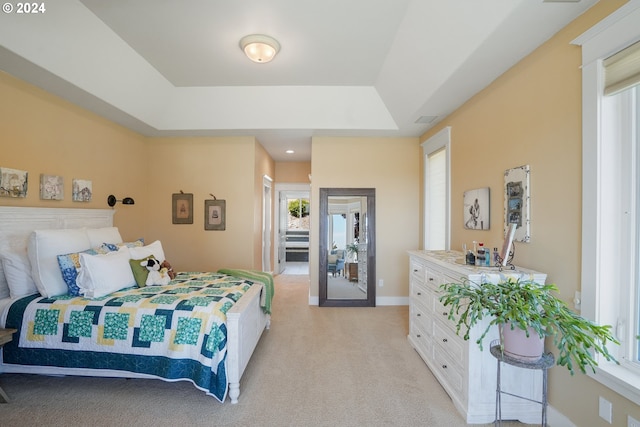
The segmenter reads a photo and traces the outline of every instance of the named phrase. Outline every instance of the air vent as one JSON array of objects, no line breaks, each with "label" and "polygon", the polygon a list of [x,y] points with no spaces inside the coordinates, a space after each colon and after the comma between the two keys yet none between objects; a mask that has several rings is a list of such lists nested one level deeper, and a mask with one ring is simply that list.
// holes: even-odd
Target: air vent
[{"label": "air vent", "polygon": [[421,116],[414,122],[416,123],[425,124],[429,124],[431,123],[439,117],[437,116]]}]

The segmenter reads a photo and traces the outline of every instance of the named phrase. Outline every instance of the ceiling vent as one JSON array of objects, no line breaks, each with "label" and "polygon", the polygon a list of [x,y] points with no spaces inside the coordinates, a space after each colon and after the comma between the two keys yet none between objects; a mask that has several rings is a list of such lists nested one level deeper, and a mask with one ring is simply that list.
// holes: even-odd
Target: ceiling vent
[{"label": "ceiling vent", "polygon": [[415,123],[420,124],[429,124],[431,123],[439,117],[437,116],[420,116],[415,122]]}]

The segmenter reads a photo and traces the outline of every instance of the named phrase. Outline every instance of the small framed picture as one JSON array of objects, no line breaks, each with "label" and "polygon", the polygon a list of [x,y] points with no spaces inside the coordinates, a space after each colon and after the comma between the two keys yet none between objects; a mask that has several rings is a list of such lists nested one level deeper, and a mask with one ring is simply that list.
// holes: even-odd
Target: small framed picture
[{"label": "small framed picture", "polygon": [[464,227],[467,229],[486,230],[490,230],[490,187],[471,190],[464,192],[463,200],[464,210]]},{"label": "small framed picture", "polygon": [[76,202],[90,202],[92,198],[92,181],[88,180],[78,179],[73,179],[72,184],[72,200]]},{"label": "small framed picture", "polygon": [[219,200],[205,200],[205,211],[204,216],[205,222],[204,226],[205,230],[225,230],[226,226],[226,200]]},{"label": "small framed picture", "polygon": [[172,220],[173,224],[193,224],[193,194],[189,193],[176,193],[172,195]]},{"label": "small framed picture", "polygon": [[40,198],[43,200],[64,200],[64,180],[62,176],[40,174]]},{"label": "small framed picture", "polygon": [[0,167],[0,197],[7,197],[24,198],[27,196],[28,182],[28,172],[26,171],[3,167]]}]

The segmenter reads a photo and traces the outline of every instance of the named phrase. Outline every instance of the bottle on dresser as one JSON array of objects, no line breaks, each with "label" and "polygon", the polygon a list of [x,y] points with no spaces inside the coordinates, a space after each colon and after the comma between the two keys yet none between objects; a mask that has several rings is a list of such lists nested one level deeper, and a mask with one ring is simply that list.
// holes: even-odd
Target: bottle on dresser
[{"label": "bottle on dresser", "polygon": [[480,266],[484,266],[486,262],[486,255],[484,245],[481,241],[480,243],[479,241],[478,246],[476,258],[476,265]]}]

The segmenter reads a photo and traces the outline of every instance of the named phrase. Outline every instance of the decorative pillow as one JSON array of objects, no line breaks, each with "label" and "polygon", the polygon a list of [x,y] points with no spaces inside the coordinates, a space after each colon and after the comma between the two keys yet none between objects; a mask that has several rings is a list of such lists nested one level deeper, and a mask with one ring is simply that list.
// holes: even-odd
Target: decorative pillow
[{"label": "decorative pillow", "polygon": [[328,255],[328,263],[330,264],[334,264],[336,263],[338,258],[337,255],[333,254],[329,254],[331,255]]},{"label": "decorative pillow", "polygon": [[143,247],[144,245],[144,240],[143,238],[139,238],[138,240],[131,242],[127,242],[115,244],[113,243],[103,243],[103,245],[108,247],[111,251],[116,251],[123,247],[133,248],[134,247]]},{"label": "decorative pillow", "polygon": [[133,275],[138,286],[139,287],[145,287],[147,278],[149,273],[149,271],[146,267],[141,265],[140,263],[154,257],[150,256],[142,259],[130,259],[129,261]]},{"label": "decorative pillow", "polygon": [[118,251],[105,254],[91,255],[84,253],[79,254],[81,267],[77,280],[77,283],[82,294],[88,298],[97,298],[102,297],[119,290],[129,287],[135,286],[136,282],[129,263],[130,258],[129,249],[125,247]]},{"label": "decorative pillow", "polygon": [[90,241],[87,235],[86,229],[52,229],[50,230],[37,230],[31,233],[28,244],[28,257],[31,264],[33,279],[41,296],[48,298],[54,296],[68,294],[68,288],[60,273],[60,269],[56,255],[83,251],[91,248]]},{"label": "decorative pillow", "polygon": [[5,276],[7,280],[9,292],[9,296],[14,299],[39,293],[31,273],[31,266],[28,258],[26,253],[6,253],[2,254],[2,264]]},{"label": "decorative pillow", "polygon": [[103,227],[105,228],[86,229],[86,231],[90,241],[90,247],[97,247],[104,243],[119,244],[123,242],[122,238],[117,227]]},{"label": "decorative pillow", "polygon": [[80,267],[80,253],[84,253],[91,255],[105,254],[113,251],[110,245],[104,244],[99,247],[80,252],[76,252],[57,256],[58,263],[64,280],[68,288],[69,295],[80,296],[80,290],[77,284],[77,277]]},{"label": "decorative pillow", "polygon": [[131,258],[134,259],[143,259],[152,256],[157,260],[161,262],[165,261],[165,257],[161,243],[158,239],[152,243],[146,246],[140,247],[136,247],[130,248]]}]

